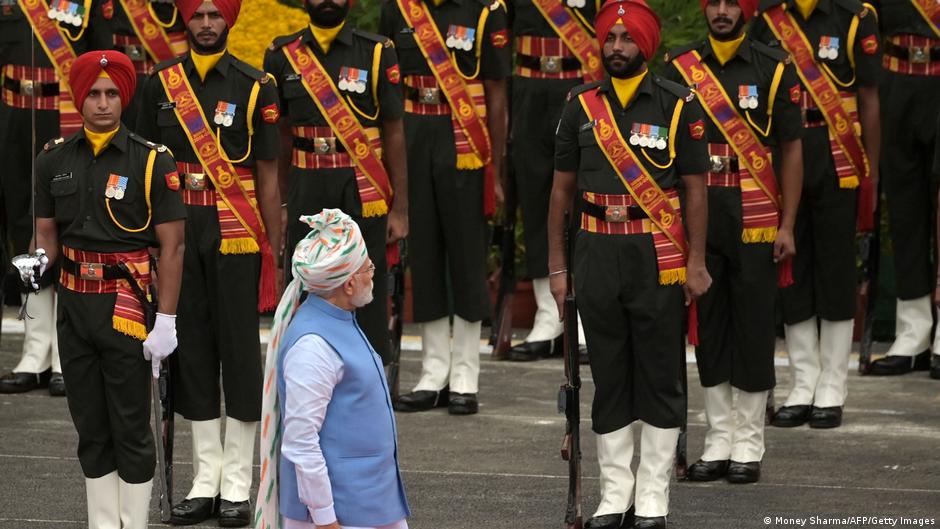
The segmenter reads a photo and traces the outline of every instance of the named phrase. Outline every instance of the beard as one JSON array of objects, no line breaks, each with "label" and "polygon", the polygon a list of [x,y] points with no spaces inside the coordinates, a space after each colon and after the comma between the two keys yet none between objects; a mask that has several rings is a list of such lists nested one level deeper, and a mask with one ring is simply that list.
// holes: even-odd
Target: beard
[{"label": "beard", "polygon": [[373,292],[373,286],[371,281],[368,288],[363,288],[358,292],[353,295],[350,299],[350,301],[357,309],[365,306],[372,302],[374,297]]},{"label": "beard", "polygon": [[323,28],[332,28],[338,26],[345,20],[349,10],[349,0],[342,7],[330,0],[326,0],[317,6],[312,5],[309,1],[305,3],[305,9],[314,25]]},{"label": "beard", "polygon": [[196,36],[188,29],[186,30],[192,49],[197,53],[203,55],[208,55],[220,52],[226,48],[229,31],[229,27],[226,27],[213,45],[206,46],[201,44],[197,41]]},{"label": "beard", "polygon": [[[615,78],[622,79],[633,77],[643,64],[645,60],[642,54],[640,53],[631,58],[626,60],[624,65],[620,67],[615,67],[612,63],[613,55],[603,57],[603,64],[608,74]],[[616,56],[621,59],[625,58],[622,56]]]},{"label": "beard", "polygon": [[[738,37],[741,33],[745,24],[745,18],[742,14],[734,25],[728,30],[724,32],[717,32],[712,29],[711,25],[709,25],[709,32],[717,41],[725,41],[732,40]],[[723,21],[730,22],[730,20],[726,18],[716,19],[713,21]]]}]

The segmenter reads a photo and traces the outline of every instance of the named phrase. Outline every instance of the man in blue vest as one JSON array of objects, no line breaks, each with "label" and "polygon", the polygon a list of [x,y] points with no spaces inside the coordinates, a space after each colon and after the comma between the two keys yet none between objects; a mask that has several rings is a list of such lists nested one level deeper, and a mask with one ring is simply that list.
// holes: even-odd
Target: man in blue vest
[{"label": "man in blue vest", "polygon": [[[324,209],[319,215],[300,217],[313,229],[295,248],[292,259],[292,280],[275,313],[271,341],[277,348],[276,364],[272,365],[278,398],[277,411],[280,415],[280,458],[277,465],[278,506],[259,498],[261,518],[283,517],[283,529],[338,529],[344,527],[388,529],[407,529],[409,511],[398,466],[396,425],[382,362],[356,322],[355,310],[372,301],[374,265],[370,259],[359,226],[339,209]],[[275,400],[265,396],[265,421],[269,413],[268,404]],[[306,300],[300,304],[302,290],[308,293]]]}]

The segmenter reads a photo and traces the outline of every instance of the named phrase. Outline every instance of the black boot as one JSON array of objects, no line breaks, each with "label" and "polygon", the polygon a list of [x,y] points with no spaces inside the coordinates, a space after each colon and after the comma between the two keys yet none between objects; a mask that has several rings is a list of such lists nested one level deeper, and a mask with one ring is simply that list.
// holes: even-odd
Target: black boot
[{"label": "black boot", "polygon": [[760,478],[761,468],[760,462],[750,462],[744,463],[731,461],[727,471],[727,476],[726,478],[729,483],[739,484],[754,483],[758,482]]},{"label": "black boot", "polygon": [[23,393],[48,386],[51,375],[51,370],[47,370],[41,373],[16,373],[12,372],[0,378],[0,394],[8,394]]},{"label": "black boot", "polygon": [[478,413],[478,402],[476,394],[469,394],[451,393],[449,397],[448,413],[452,415],[470,415]]},{"label": "black boot", "polygon": [[932,363],[929,374],[930,378],[940,380],[940,354],[932,354]]},{"label": "black boot", "polygon": [[728,471],[729,464],[729,460],[706,461],[700,460],[692,464],[687,470],[687,479],[690,481],[702,482],[715,481],[725,476]]},{"label": "black boot", "polygon": [[394,410],[402,412],[414,412],[427,411],[439,407],[447,407],[449,403],[449,390],[446,386],[442,391],[432,391],[426,390],[416,391],[400,396],[394,405]]},{"label": "black boot", "polygon": [[781,427],[794,427],[804,425],[809,419],[811,409],[811,405],[795,405],[793,406],[784,406],[777,410],[771,423],[772,426]]},{"label": "black boot", "polygon": [[251,510],[250,501],[234,502],[222,499],[219,511],[219,526],[224,527],[243,527],[249,525],[251,518]]},{"label": "black boot", "polygon": [[812,428],[818,428],[822,429],[829,428],[835,428],[841,425],[842,421],[842,414],[843,410],[841,406],[836,406],[832,407],[814,408],[809,419],[809,426]]},{"label": "black boot", "polygon": [[633,527],[636,529],[666,529],[666,517],[646,517],[636,516]]},{"label": "black boot", "polygon": [[50,396],[66,396],[66,390],[64,378],[62,374],[60,373],[53,372],[50,379],[48,389]]},{"label": "black boot", "polygon": [[893,376],[906,374],[913,370],[927,370],[930,366],[930,351],[925,351],[912,357],[896,355],[886,356],[872,362],[869,370],[869,374],[877,376]]},{"label": "black boot", "polygon": [[618,513],[616,514],[610,514],[592,517],[587,522],[584,527],[586,529],[620,529],[624,515],[623,513]]},{"label": "black boot", "polygon": [[525,362],[537,360],[551,356],[557,345],[560,345],[560,341],[556,339],[554,340],[547,340],[522,343],[511,348],[508,352],[507,359],[516,362]]},{"label": "black boot", "polygon": [[216,507],[219,501],[219,496],[214,498],[208,497],[202,497],[186,499],[178,503],[172,507],[170,522],[173,525],[192,525],[197,524],[213,516],[217,512]]}]

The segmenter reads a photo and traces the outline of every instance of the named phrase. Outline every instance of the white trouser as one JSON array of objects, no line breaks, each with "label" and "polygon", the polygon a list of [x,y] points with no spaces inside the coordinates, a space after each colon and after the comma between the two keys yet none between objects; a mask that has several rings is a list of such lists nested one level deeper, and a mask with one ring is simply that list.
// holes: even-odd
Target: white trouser
[{"label": "white trouser", "polygon": [[848,361],[852,346],[852,337],[854,326],[854,320],[835,321],[821,320],[820,327],[820,344],[821,370],[815,391],[814,406],[819,407],[827,407],[840,406],[844,404],[847,393]]},{"label": "white trouser", "polygon": [[550,291],[550,282],[549,277],[533,279],[533,291],[537,309],[532,330],[525,339],[525,342],[534,342],[552,340],[562,334],[563,326],[560,320],[556,302]]},{"label": "white trouser", "polygon": [[98,478],[85,478],[88,516],[88,529],[121,529],[120,502],[120,492],[119,477],[116,470],[106,475]]},{"label": "white trouser", "polygon": [[[935,355],[940,355],[940,326],[938,326],[938,330],[936,330],[932,347],[932,353]],[[938,321],[940,321],[940,308],[935,308],[936,314]]]},{"label": "white trouser", "polygon": [[594,516],[624,513],[633,503],[633,498],[635,479],[631,467],[634,449],[633,423],[616,431],[596,436],[597,453],[600,470],[600,485],[601,499]]},{"label": "white trouser", "polygon": [[730,383],[726,382],[715,386],[704,388],[704,402],[706,415],[709,427],[705,437],[705,448],[701,459],[705,461],[720,461],[727,460],[731,457],[732,447],[732,441],[735,431],[734,417],[733,413],[732,390]]},{"label": "white trouser", "polygon": [[761,461],[765,451],[764,440],[765,419],[768,391],[748,392],[738,390],[735,404],[736,418],[730,459],[740,463],[757,462]]},{"label": "white trouser", "polygon": [[221,419],[211,419],[213,420],[191,422],[192,432],[193,467],[194,476],[192,488],[186,498],[213,498],[219,494],[221,481],[223,458],[223,447],[221,439]]},{"label": "white trouser", "polygon": [[119,495],[120,515],[121,525],[123,529],[147,529],[148,525],[151,494],[153,480],[137,484],[133,484],[120,480],[119,483]]},{"label": "white trouser", "polygon": [[815,317],[802,322],[785,326],[785,341],[790,364],[793,381],[793,386],[785,402],[784,406],[809,405],[813,404],[817,384],[820,375],[819,340],[819,335],[817,327],[817,321]]},{"label": "white trouser", "polygon": [[480,367],[480,342],[482,321],[469,322],[455,315],[454,320],[454,336],[449,379],[450,391],[454,393],[465,393],[474,394],[478,392],[478,383]]},{"label": "white trouser", "polygon": [[930,343],[930,334],[933,323],[931,308],[932,304],[930,295],[911,300],[897,300],[896,311],[896,339],[888,351],[887,355],[912,357],[927,349]]},{"label": "white trouser", "polygon": [[445,317],[440,319],[428,322],[422,323],[422,343],[423,355],[421,376],[418,383],[413,391],[440,391],[447,385],[451,362],[450,347],[450,327],[449,318]]},{"label": "white trouser", "polygon": [[28,317],[24,319],[25,330],[21,362],[12,370],[17,373],[40,373],[51,367],[54,372],[61,373],[56,324],[56,298],[53,287],[50,286],[28,296],[22,295],[21,299],[26,303]]},{"label": "white trouser", "polygon": [[422,324],[422,347],[424,352],[421,377],[413,391],[439,391],[449,384],[451,393],[477,393],[480,364],[479,358],[481,321],[469,322],[455,315],[453,334],[453,346],[451,347],[449,318],[444,318]]},{"label": "white trouser", "polygon": [[221,484],[220,491],[222,499],[233,502],[241,502],[249,499],[252,474],[252,465],[255,453],[254,446],[257,422],[243,422],[230,417],[226,417],[225,438],[223,452]]}]

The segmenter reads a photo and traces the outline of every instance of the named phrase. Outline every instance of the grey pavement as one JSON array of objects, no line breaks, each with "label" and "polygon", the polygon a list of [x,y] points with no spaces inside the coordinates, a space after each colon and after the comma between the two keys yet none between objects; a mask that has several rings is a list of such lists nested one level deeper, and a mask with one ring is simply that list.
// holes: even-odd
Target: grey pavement
[{"label": "grey pavement", "polygon": [[[860,377],[852,370],[843,427],[833,430],[768,428],[762,482],[752,485],[672,483],[670,528],[742,528],[818,526],[866,527],[917,527],[940,524],[940,381],[930,380],[924,372],[893,378]],[[408,524],[414,529],[562,528],[567,484],[566,465],[558,455],[565,419],[555,413],[557,389],[563,381],[561,360],[553,359],[524,364],[497,362],[483,355],[480,382],[481,413],[468,417],[450,417],[444,409],[418,414],[398,414],[400,460],[413,515]],[[0,529],[39,528],[79,528],[87,525],[83,479],[76,455],[77,438],[64,400],[39,390],[23,395],[0,395]],[[584,512],[586,520],[598,503],[599,489],[594,436],[590,431],[590,402],[593,389],[586,366],[583,394]],[[695,366],[689,363],[689,463],[701,453],[705,428],[701,391]],[[190,433],[187,421],[176,418],[175,477],[177,500],[186,494],[192,474]],[[0,369],[6,371],[16,364],[23,336],[6,324],[0,346]],[[407,391],[418,379],[421,352],[412,350],[402,354],[402,388]],[[778,355],[778,405],[791,383],[784,355]],[[161,527],[155,499],[152,506],[151,526]],[[908,518],[904,520],[854,520],[850,517]]]}]

